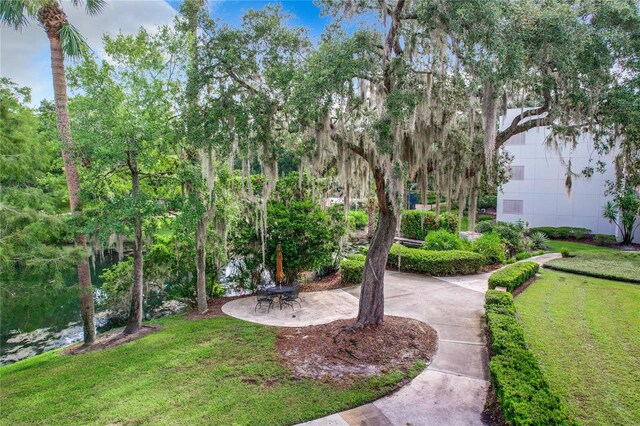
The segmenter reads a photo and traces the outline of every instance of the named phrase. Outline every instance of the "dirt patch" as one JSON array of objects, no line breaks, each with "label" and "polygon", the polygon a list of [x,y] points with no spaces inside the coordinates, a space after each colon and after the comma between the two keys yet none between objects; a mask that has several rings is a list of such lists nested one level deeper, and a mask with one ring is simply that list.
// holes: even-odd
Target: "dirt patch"
[{"label": "dirt patch", "polygon": [[122,330],[113,330],[103,334],[98,337],[93,345],[89,346],[85,346],[81,343],[74,344],[62,350],[61,354],[68,355],[76,355],[116,347],[128,342],[133,341],[160,330],[161,327],[154,325],[143,325],[139,331],[135,333],[127,335],[122,334]]},{"label": "dirt patch", "polygon": [[196,308],[193,308],[186,313],[186,319],[197,319],[217,317],[227,315],[221,310],[222,306],[230,301],[246,297],[250,297],[252,295],[241,295],[243,296],[222,297],[213,299],[208,301],[208,310],[203,314],[199,314]]},{"label": "dirt patch", "polygon": [[419,359],[428,364],[437,350],[437,332],[427,324],[413,319],[390,316],[386,316],[383,325],[355,330],[350,328],[354,323],[354,319],[340,320],[327,324],[295,328],[282,328],[278,333],[276,344],[279,358],[290,367],[296,377],[324,379],[349,383],[358,378],[373,376],[392,370],[409,371]]},{"label": "dirt patch", "polygon": [[484,408],[482,413],[482,417],[483,423],[488,425],[495,426],[506,426],[507,424],[505,420],[500,406],[497,400],[496,394],[492,384],[488,387]]},{"label": "dirt patch", "polygon": [[305,283],[301,283],[300,288],[300,292],[309,292],[322,291],[342,288],[350,286],[354,284],[343,284],[341,281],[341,273],[342,272],[338,271],[334,273],[321,278],[316,280],[310,281]]}]

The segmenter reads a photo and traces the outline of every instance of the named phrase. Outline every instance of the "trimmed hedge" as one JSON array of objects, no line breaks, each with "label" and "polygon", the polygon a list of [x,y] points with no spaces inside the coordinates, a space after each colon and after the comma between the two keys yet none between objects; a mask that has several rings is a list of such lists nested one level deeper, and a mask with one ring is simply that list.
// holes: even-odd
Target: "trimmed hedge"
[{"label": "trimmed hedge", "polygon": [[487,260],[482,255],[472,252],[459,250],[439,251],[429,251],[421,249],[415,249],[406,247],[399,244],[394,244],[391,249],[387,262],[388,266],[401,270],[424,273],[435,276],[464,275],[478,273],[485,264]]},{"label": "trimmed hedge", "polygon": [[[364,259],[356,258],[349,258],[349,257],[340,261],[340,266],[341,276],[340,281],[344,284],[358,284],[362,283],[362,279],[364,275]],[[361,254],[356,256],[362,256]]]},{"label": "trimmed hedge", "polygon": [[458,224],[458,220],[457,216],[449,213],[441,213],[440,218],[436,220],[435,212],[431,211],[415,210],[406,210],[402,212],[401,223],[401,231],[403,236],[410,239],[423,240],[430,231],[437,230],[443,228],[453,233],[457,233]]},{"label": "trimmed hedge", "polygon": [[518,287],[523,284],[537,273],[539,269],[538,263],[530,261],[519,262],[504,267],[491,274],[488,281],[490,289],[494,289],[499,286],[502,287],[506,287],[509,292],[513,292]]},{"label": "trimmed hedge", "polygon": [[541,232],[547,235],[548,238],[553,239],[566,239],[570,238],[579,240],[584,238],[589,237],[592,231],[590,229],[577,227],[553,227],[545,226],[543,227],[536,227],[528,229],[530,234],[536,232]]},{"label": "trimmed hedge", "polygon": [[561,400],[551,389],[534,355],[527,347],[523,329],[516,317],[512,296],[508,293],[491,290],[486,293],[485,305],[489,334],[493,355],[489,365],[491,381],[496,393],[497,400],[502,410],[505,421],[509,424],[518,426],[525,425],[574,425],[575,421],[569,415]]}]

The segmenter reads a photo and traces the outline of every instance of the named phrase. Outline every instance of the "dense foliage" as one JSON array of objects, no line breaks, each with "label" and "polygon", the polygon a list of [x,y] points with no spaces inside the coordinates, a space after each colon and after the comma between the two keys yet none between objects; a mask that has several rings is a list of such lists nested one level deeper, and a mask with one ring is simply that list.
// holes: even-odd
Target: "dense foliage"
[{"label": "dense foliage", "polygon": [[434,250],[438,251],[451,250],[461,250],[465,248],[465,241],[460,238],[457,234],[452,233],[445,229],[441,229],[429,232],[425,238],[425,241],[422,245],[422,249],[427,250]]},{"label": "dense foliage", "polygon": [[566,226],[560,227],[554,227],[546,226],[544,227],[538,227],[530,228],[529,230],[532,235],[536,233],[541,233],[545,234],[548,238],[555,239],[574,239],[579,240],[584,238],[589,237],[592,231],[590,229],[577,227],[570,227]]},{"label": "dense foliage", "polygon": [[342,283],[349,284],[358,284],[362,283],[363,276],[366,256],[359,254],[355,254],[349,256],[343,260],[340,265],[341,275],[341,279]]},{"label": "dense foliage", "polygon": [[531,278],[539,271],[539,263],[528,261],[526,262],[520,262],[505,266],[505,267],[491,274],[488,281],[489,287],[490,289],[494,289],[497,287],[505,287],[507,291],[512,292]]},{"label": "dense foliage", "polygon": [[444,229],[452,233],[458,232],[458,219],[455,215],[448,213],[443,213],[437,219],[435,212],[431,211],[415,210],[406,210],[402,212],[401,223],[401,231],[403,236],[410,239],[424,240],[428,233],[433,230]]},{"label": "dense foliage", "polygon": [[517,249],[523,238],[524,227],[518,223],[513,223],[498,221],[499,222],[481,221],[476,227],[476,231],[482,233],[494,232],[498,234],[501,240],[506,246],[509,251],[513,252]]},{"label": "dense foliage", "polygon": [[480,254],[484,256],[488,264],[504,263],[506,259],[506,247],[502,242],[498,233],[494,232],[489,232],[483,234],[472,243],[472,251]]},{"label": "dense foliage", "polygon": [[491,290],[486,293],[486,302],[485,306],[491,346],[493,355],[490,362],[490,376],[503,416],[509,425],[570,425],[575,423],[569,416],[559,397],[552,391],[533,353],[528,349],[523,330],[516,317],[513,299],[509,293]]},{"label": "dense foliage", "polygon": [[399,244],[394,244],[391,249],[388,259],[388,265],[393,268],[405,271],[418,272],[436,276],[462,275],[473,274],[479,272],[486,262],[484,256],[473,252],[457,250],[441,251],[430,251],[419,249],[408,248]]}]

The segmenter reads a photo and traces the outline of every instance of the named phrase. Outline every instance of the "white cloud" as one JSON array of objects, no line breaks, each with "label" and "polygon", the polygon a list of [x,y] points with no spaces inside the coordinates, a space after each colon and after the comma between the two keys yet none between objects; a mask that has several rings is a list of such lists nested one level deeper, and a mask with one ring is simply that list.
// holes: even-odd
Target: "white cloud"
[{"label": "white cloud", "polygon": [[[48,40],[43,29],[33,20],[30,25],[19,32],[3,26],[0,30],[0,76],[12,78],[18,85],[32,87],[32,104],[37,104],[43,99],[53,99],[53,93]],[[74,7],[68,1],[64,0],[63,5],[69,20],[84,36],[92,49],[99,54],[102,50],[102,37],[104,33],[116,34],[120,31],[127,34],[134,33],[142,26],[151,31],[172,21],[177,12],[163,0],[110,0],[100,15],[88,16],[83,9]]]}]

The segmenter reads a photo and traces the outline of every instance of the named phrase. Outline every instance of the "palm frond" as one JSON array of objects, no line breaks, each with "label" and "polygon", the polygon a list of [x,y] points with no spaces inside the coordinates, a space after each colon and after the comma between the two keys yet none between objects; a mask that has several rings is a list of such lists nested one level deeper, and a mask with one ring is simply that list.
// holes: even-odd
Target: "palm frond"
[{"label": "palm frond", "polygon": [[0,0],[0,23],[17,30],[28,25],[29,21],[29,18],[33,16],[34,12],[30,6],[30,0]]},{"label": "palm frond", "polygon": [[84,4],[86,13],[90,15],[96,15],[102,12],[102,11],[106,5],[106,0],[72,0],[72,4],[77,7],[78,7]]},{"label": "palm frond", "polygon": [[72,59],[80,59],[89,49],[87,42],[77,29],[69,23],[68,23],[62,27],[59,32],[61,47],[66,57]]}]

